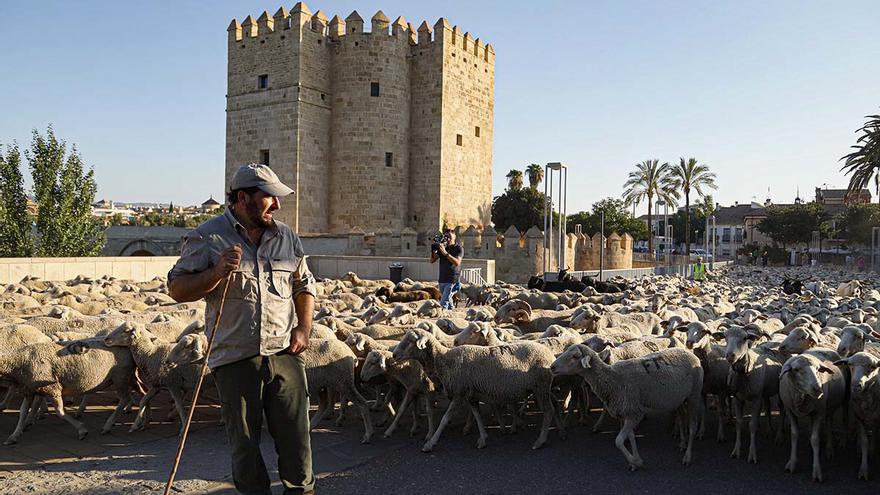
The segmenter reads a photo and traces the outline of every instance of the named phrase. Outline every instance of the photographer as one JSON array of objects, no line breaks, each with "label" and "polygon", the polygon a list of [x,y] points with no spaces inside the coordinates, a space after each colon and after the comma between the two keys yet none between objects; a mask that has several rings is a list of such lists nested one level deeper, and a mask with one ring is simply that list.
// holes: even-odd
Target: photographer
[{"label": "photographer", "polygon": [[463,254],[463,247],[455,243],[456,237],[455,232],[451,229],[443,229],[442,237],[435,240],[431,247],[431,264],[440,260],[438,281],[441,294],[441,306],[445,309],[452,309],[454,306],[452,299],[453,295],[461,289],[460,280],[461,265]]}]

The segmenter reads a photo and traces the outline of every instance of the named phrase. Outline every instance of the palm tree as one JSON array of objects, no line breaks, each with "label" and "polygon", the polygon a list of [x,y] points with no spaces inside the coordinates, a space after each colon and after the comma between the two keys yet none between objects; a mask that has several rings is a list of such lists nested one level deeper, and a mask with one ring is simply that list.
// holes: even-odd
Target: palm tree
[{"label": "palm tree", "polygon": [[542,166],[534,163],[529,165],[526,169],[526,173],[528,178],[530,189],[536,190],[542,181],[544,177],[544,170]]},{"label": "palm tree", "polygon": [[880,115],[869,115],[864,126],[857,130],[856,133],[862,133],[855,145],[850,147],[855,150],[840,159],[844,161],[844,165],[841,169],[847,175],[851,175],[847,191],[847,195],[867,187],[873,176],[878,193],[878,203],[880,203],[880,157]]},{"label": "palm tree", "polygon": [[678,194],[671,186],[669,175],[670,164],[666,163],[660,164],[658,159],[652,159],[636,164],[636,170],[629,173],[628,179],[624,184],[623,200],[628,204],[638,204],[646,198],[648,205],[648,225],[650,233],[649,238],[649,250],[653,251],[652,210],[654,197],[661,199],[670,204],[674,204]]},{"label": "palm tree", "polygon": [[669,174],[672,186],[677,191],[681,191],[685,197],[685,254],[689,256],[690,240],[690,194],[693,189],[701,198],[704,194],[703,189],[708,188],[717,189],[715,182],[716,175],[710,171],[707,165],[698,163],[695,158],[684,159],[680,157],[680,163],[671,169]]},{"label": "palm tree", "polygon": [[508,189],[513,191],[517,191],[522,189],[523,185],[523,172],[519,170],[514,169],[510,170],[506,177],[508,180]]}]

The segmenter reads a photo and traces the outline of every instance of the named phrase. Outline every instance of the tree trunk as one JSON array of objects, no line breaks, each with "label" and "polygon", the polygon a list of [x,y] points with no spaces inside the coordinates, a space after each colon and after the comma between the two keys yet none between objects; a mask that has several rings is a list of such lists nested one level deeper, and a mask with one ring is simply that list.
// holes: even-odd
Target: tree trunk
[{"label": "tree trunk", "polygon": [[686,257],[685,263],[687,263],[689,259],[690,249],[690,210],[689,195],[689,191],[685,190],[686,204],[686,208],[685,231],[685,246],[684,253]]},{"label": "tree trunk", "polygon": [[649,237],[648,241],[649,245],[649,252],[653,254],[653,242],[654,230],[652,222],[652,195],[648,195],[648,223]]}]

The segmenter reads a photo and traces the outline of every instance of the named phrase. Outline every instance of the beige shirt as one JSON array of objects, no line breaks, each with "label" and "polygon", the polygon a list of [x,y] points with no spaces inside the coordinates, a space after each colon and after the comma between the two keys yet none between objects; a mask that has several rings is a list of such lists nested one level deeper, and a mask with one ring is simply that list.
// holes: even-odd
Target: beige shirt
[{"label": "beige shirt", "polygon": [[180,275],[197,273],[211,268],[218,260],[222,251],[236,244],[241,245],[242,255],[240,266],[232,274],[219,327],[214,329],[225,281],[221,281],[215,289],[206,296],[206,332],[209,337],[213,331],[217,331],[208,364],[211,369],[258,355],[272,355],[287,348],[290,343],[291,333],[296,321],[294,298],[303,293],[315,295],[314,278],[308,268],[300,238],[285,224],[277,221],[275,227],[265,229],[259,247],[252,244],[244,228],[227,208],[225,213],[203,223],[184,237],[181,256],[168,274],[169,282]]}]

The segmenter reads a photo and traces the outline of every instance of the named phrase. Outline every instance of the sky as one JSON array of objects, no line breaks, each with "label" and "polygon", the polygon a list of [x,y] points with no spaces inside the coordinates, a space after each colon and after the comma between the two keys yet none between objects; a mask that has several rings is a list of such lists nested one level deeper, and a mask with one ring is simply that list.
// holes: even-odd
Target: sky
[{"label": "sky", "polygon": [[[431,26],[441,16],[493,45],[496,53],[493,188],[496,195],[503,191],[508,170],[560,160],[569,166],[568,212],[584,211],[601,198],[620,195],[628,172],[640,161],[653,158],[676,163],[680,157],[696,157],[718,175],[714,199],[723,205],[770,198],[775,202],[792,202],[799,187],[802,198],[812,198],[814,187],[846,187],[838,159],[847,153],[868,113],[880,113],[880,40],[877,36],[880,2],[873,0],[830,2],[823,0],[655,0],[556,2],[486,1],[381,1],[307,3],[312,10],[345,17],[355,8],[367,20],[380,8],[391,20],[402,15],[416,26],[426,18]],[[227,27],[231,19],[276,11],[280,4],[257,1],[41,2],[0,1],[0,27],[6,43],[0,80],[0,143],[29,146],[32,129],[44,130],[51,122],[58,136],[75,145],[97,176],[99,197],[122,202],[170,202],[192,205],[223,196]]]}]

